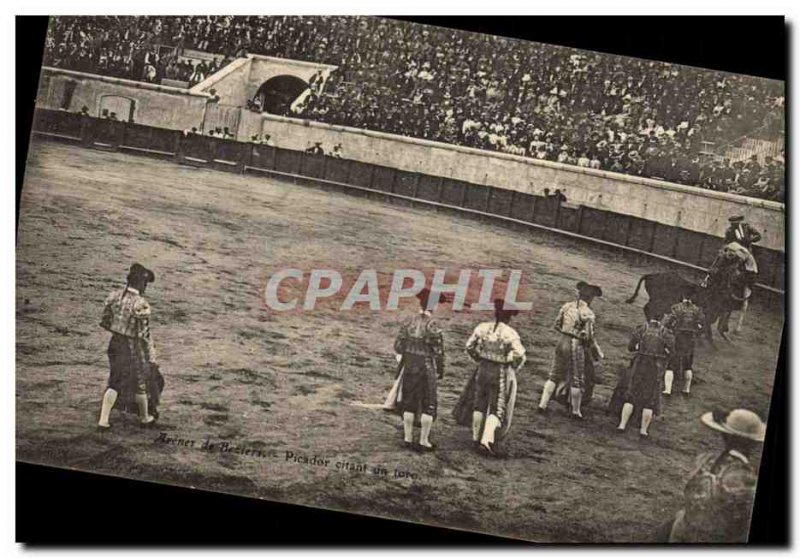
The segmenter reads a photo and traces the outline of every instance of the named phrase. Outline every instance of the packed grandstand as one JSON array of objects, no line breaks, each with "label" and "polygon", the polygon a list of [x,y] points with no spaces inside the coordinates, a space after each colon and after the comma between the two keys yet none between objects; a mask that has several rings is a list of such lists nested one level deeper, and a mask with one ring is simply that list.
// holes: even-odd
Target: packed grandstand
[{"label": "packed grandstand", "polygon": [[[194,16],[190,17],[53,17],[46,44],[45,65],[143,81],[181,80],[194,85],[235,58],[251,53],[337,65],[323,87],[313,87],[302,103],[294,105],[290,116],[380,131],[668,181],[776,201],[784,200],[784,82],[712,71],[379,18],[339,16],[309,17]],[[212,61],[188,61],[178,56],[185,48],[221,55]]]}]

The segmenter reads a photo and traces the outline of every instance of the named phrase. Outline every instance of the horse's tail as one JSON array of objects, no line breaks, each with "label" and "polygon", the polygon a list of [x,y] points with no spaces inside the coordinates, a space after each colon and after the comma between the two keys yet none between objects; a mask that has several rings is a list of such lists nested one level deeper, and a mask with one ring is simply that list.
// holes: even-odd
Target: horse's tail
[{"label": "horse's tail", "polygon": [[641,286],[648,276],[649,275],[643,275],[639,280],[632,296],[625,301],[628,305],[634,302],[638,295]]}]

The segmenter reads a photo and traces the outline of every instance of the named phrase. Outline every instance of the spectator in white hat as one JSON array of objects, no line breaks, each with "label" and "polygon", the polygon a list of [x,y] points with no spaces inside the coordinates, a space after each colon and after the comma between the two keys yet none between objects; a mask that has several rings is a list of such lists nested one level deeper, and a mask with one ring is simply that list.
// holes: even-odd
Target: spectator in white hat
[{"label": "spectator in white hat", "polygon": [[723,451],[703,454],[698,459],[684,490],[684,507],[676,515],[671,524],[668,541],[679,543],[736,543],[747,542],[750,522],[758,475],[750,459],[765,439],[766,425],[756,413],[745,409],[736,409],[727,413],[717,410],[704,414],[701,418],[702,423],[720,433],[724,446]]}]

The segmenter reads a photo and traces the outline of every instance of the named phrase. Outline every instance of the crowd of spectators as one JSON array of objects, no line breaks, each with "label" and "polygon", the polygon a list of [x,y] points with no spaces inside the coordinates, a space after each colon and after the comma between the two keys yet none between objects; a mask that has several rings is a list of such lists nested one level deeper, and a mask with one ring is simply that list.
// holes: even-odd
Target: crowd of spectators
[{"label": "crowd of spectators", "polygon": [[[733,162],[725,159],[723,147],[747,135],[777,140],[784,127],[784,86],[782,82],[573,49],[380,18],[335,16],[315,17],[213,17],[56,18],[48,38],[47,56],[66,67],[82,64],[112,75],[118,59],[127,67],[148,56],[148,45],[161,44],[198,49],[231,57],[250,52],[337,65],[322,87],[314,87],[292,114],[302,118],[376,130],[592,168],[607,170],[783,201],[785,175],[782,157]],[[125,70],[136,74],[142,67]]]},{"label": "crowd of spectators", "polygon": [[52,18],[45,46],[45,65],[153,83],[161,83],[165,79],[188,83],[190,86],[200,82],[232,60],[236,53],[226,56],[227,50],[211,60],[191,60],[180,56],[182,49],[187,47],[185,30],[181,33],[182,26],[175,26],[177,20],[190,18],[162,18],[103,16],[99,17],[62,17]]}]

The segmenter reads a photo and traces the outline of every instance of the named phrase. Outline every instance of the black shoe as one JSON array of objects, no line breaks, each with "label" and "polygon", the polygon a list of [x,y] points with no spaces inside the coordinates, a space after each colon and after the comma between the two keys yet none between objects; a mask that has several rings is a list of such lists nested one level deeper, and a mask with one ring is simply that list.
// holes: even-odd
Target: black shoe
[{"label": "black shoe", "polygon": [[670,398],[672,395],[672,393],[662,392],[662,397],[666,398]]},{"label": "black shoe", "polygon": [[642,441],[646,441],[650,439],[649,434],[645,434],[640,432],[639,435],[639,439]]},{"label": "black shoe", "polygon": [[573,413],[570,413],[570,419],[578,422],[582,422],[586,420],[584,416]]},{"label": "black shoe", "polygon": [[625,434],[626,430],[627,429],[622,429],[617,427],[616,429],[615,427],[615,432],[619,435]]},{"label": "black shoe", "polygon": [[537,406],[537,413],[542,415],[546,415],[548,414],[548,410],[546,407],[544,408]]},{"label": "black shoe", "polygon": [[415,451],[415,445],[413,442],[403,441],[403,444],[404,448],[413,451]]},{"label": "black shoe", "polygon": [[478,450],[483,454],[491,456],[496,456],[492,443],[487,443],[486,445],[479,443]]},{"label": "black shoe", "polygon": [[690,398],[690,393],[688,392],[682,392],[683,399],[684,398],[686,399]]},{"label": "black shoe", "polygon": [[425,446],[421,444],[417,444],[418,450],[419,451],[423,453],[425,453],[432,452],[436,450],[436,445],[434,444],[429,445],[431,446]]},{"label": "black shoe", "polygon": [[97,424],[95,429],[99,432],[106,432],[111,431],[112,427],[112,425],[104,426]]}]

